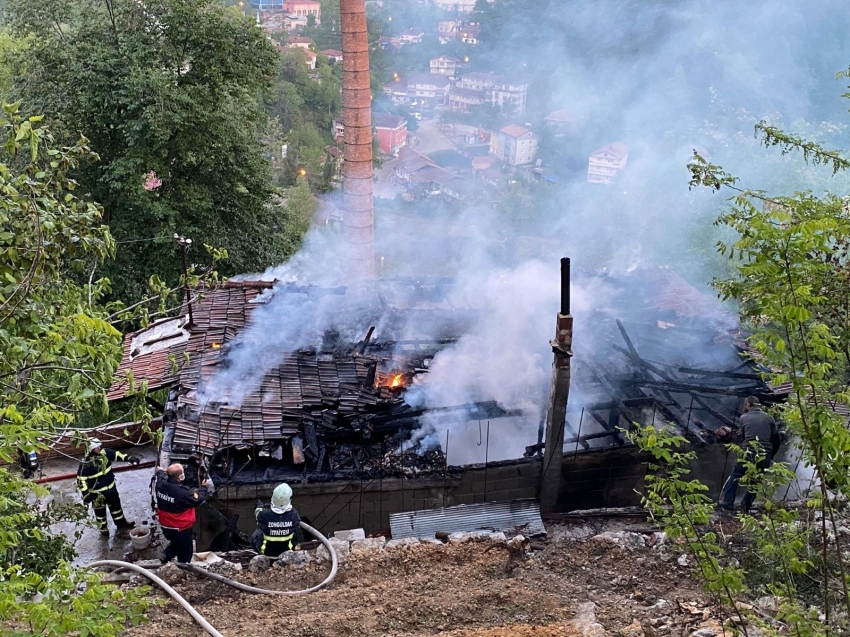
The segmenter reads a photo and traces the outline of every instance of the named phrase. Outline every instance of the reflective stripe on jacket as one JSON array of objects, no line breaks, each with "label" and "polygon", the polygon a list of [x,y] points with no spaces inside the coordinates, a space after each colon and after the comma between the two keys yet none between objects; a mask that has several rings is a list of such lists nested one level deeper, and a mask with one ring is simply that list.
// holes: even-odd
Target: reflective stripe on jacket
[{"label": "reflective stripe on jacket", "polygon": [[263,541],[260,547],[260,553],[265,555],[268,542],[277,545],[273,550],[270,546],[270,554],[277,555],[287,550],[294,550],[298,540],[300,525],[300,518],[296,510],[292,508],[282,512],[276,512],[272,509],[256,508],[255,513],[258,526],[263,535]]},{"label": "reflective stripe on jacket", "polygon": [[111,449],[104,449],[100,452],[87,454],[78,469],[77,476],[78,486],[83,495],[101,493],[115,487],[115,479],[111,464],[116,461],[124,461],[129,457],[122,452]]}]

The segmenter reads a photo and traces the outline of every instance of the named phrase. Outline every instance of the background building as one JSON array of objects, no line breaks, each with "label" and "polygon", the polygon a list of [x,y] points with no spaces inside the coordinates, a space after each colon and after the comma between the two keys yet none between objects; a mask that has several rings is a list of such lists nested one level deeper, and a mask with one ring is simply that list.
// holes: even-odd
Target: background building
[{"label": "background building", "polygon": [[431,74],[450,76],[454,76],[460,60],[456,58],[444,55],[442,55],[430,60],[429,65]]},{"label": "background building", "polygon": [[252,0],[250,5],[252,9],[262,11],[278,12],[283,11],[283,0]]},{"label": "background building", "polygon": [[407,84],[407,96],[409,100],[417,100],[421,99],[434,105],[441,106],[446,104],[450,85],[449,77],[428,73],[430,74],[412,74],[408,77]]},{"label": "background building", "polygon": [[538,146],[539,136],[526,128],[515,124],[511,124],[492,134],[490,142],[490,154],[513,166],[528,164],[533,162],[536,156]]},{"label": "background building", "polygon": [[375,112],[373,115],[373,121],[380,148],[382,152],[389,155],[396,155],[400,149],[407,144],[407,123],[406,119],[396,115]]},{"label": "background building", "polygon": [[615,176],[626,166],[628,158],[628,147],[620,142],[614,142],[614,143],[604,146],[594,151],[589,158],[588,176],[587,181],[590,183],[601,183],[605,184],[610,183]]},{"label": "background building", "polygon": [[301,16],[305,17],[313,15],[317,25],[321,20],[321,3],[315,0],[286,0],[282,2],[282,10],[286,12],[290,15]]}]

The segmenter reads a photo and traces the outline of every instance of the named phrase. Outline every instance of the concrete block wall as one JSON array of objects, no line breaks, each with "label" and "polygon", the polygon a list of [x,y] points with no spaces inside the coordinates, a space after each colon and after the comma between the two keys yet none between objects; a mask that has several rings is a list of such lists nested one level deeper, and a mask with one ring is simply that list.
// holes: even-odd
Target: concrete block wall
[{"label": "concrete block wall", "polygon": [[[293,503],[302,517],[324,532],[361,527],[368,532],[389,531],[389,514],[406,511],[423,510],[455,505],[505,501],[538,497],[542,464],[540,457],[465,467],[443,477],[416,479],[393,478],[366,480],[290,483],[293,489]],[[647,458],[632,447],[566,454],[563,460],[558,507],[559,511],[639,505],[644,489]],[[238,528],[249,534],[255,529],[253,510],[256,497],[268,502],[275,484],[232,486],[218,490],[216,506],[225,515],[239,514]],[[725,478],[734,466],[735,459],[722,446],[712,445],[698,450],[698,456],[692,464],[692,476],[709,486],[709,495],[716,499]],[[202,508],[196,529],[199,547],[205,547],[222,528],[219,522]]]}]

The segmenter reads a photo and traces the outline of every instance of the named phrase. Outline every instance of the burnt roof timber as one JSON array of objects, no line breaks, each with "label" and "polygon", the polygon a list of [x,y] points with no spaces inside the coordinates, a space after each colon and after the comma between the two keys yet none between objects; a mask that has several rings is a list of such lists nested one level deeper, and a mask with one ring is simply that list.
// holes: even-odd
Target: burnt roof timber
[{"label": "burnt roof timber", "polygon": [[706,385],[701,385],[693,383],[643,380],[620,376],[615,379],[617,383],[621,383],[642,386],[648,389],[654,389],[685,393],[719,394],[721,395],[743,397],[755,394],[756,395],[765,393],[765,388],[757,385],[743,385],[728,387],[721,387]]}]

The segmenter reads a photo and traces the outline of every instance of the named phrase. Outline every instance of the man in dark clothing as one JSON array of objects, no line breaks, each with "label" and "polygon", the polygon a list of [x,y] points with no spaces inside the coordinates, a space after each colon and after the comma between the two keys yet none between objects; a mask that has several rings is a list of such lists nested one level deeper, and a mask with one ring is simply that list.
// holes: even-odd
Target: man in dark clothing
[{"label": "man in dark clothing", "polygon": [[193,550],[193,537],[192,528],[196,519],[195,509],[207,500],[212,482],[205,480],[199,488],[191,488],[181,484],[185,478],[184,467],[180,464],[173,464],[165,471],[158,467],[156,471],[155,492],[156,509],[163,534],[170,542],[165,551],[165,563],[176,557],[178,562],[187,563],[191,561]]},{"label": "man in dark clothing", "polygon": [[127,531],[135,524],[125,519],[119,495],[116,487],[112,463],[116,461],[126,461],[134,465],[140,464],[140,458],[111,449],[103,449],[100,441],[95,437],[88,441],[89,450],[78,469],[77,481],[84,503],[92,505],[101,534],[109,535],[106,513],[107,506],[118,531]]},{"label": "man in dark clothing", "polygon": [[[776,424],[773,418],[762,410],[760,403],[756,397],[748,397],[745,401],[744,409],[745,413],[740,417],[741,431],[743,438],[742,447],[746,454],[746,462],[755,462],[757,470],[761,473],[771,466],[772,460],[779,448],[781,441]],[[733,510],[740,479],[746,474],[746,465],[740,460],[734,468],[725,485],[722,494],[721,507],[728,510]],[[746,512],[750,509],[755,498],[755,491],[748,489],[741,502],[742,511]]]},{"label": "man in dark clothing", "polygon": [[292,490],[287,484],[283,483],[274,488],[270,508],[265,508],[258,499],[255,511],[258,527],[252,535],[251,542],[255,550],[260,554],[272,557],[278,557],[286,551],[295,550],[300,538],[300,517],[291,504]]}]

